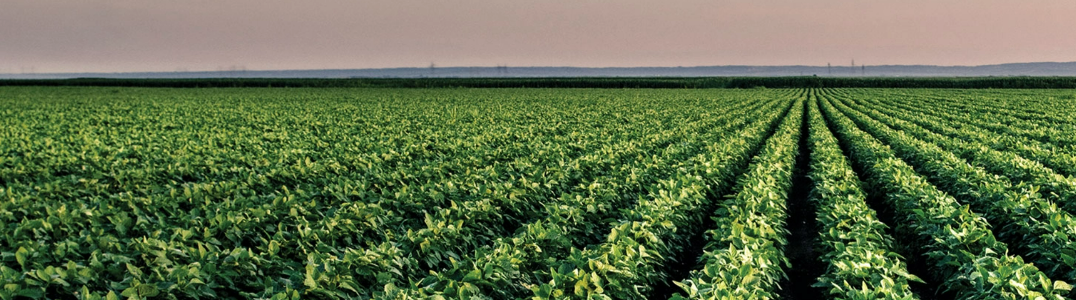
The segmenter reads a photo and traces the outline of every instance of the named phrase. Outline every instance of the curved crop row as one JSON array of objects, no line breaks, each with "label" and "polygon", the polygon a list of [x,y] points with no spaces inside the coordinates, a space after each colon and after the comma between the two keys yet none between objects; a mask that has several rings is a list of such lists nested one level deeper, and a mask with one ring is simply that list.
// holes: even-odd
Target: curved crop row
[{"label": "curved crop row", "polygon": [[[1026,119],[1015,117],[1011,110],[1004,109],[997,111],[982,108],[980,104],[963,104],[952,100],[965,100],[969,102],[978,102],[977,100],[967,99],[961,97],[948,99],[944,102],[940,101],[931,101],[930,105],[946,109],[967,116],[970,123],[979,126],[1004,134],[1023,137],[1034,140],[1043,144],[1053,146],[1051,149],[1055,151],[1061,151],[1071,155],[1076,155],[1073,151],[1076,146],[1076,129],[1073,125],[1054,122],[1043,122],[1038,118]],[[1003,122],[1001,124],[995,122]]]},{"label": "curved crop row", "polygon": [[[568,195],[592,193],[609,193],[620,198],[631,194],[653,177],[660,178],[673,171],[669,164],[694,153],[699,143],[690,138],[703,130],[704,135],[715,130],[737,129],[742,123],[724,126],[728,120],[715,118],[700,121],[696,124],[655,133],[643,138],[630,139],[584,156],[580,160],[551,166],[555,173],[527,172],[546,177],[527,180],[527,173],[519,172],[518,186],[511,186],[505,194],[490,195],[477,202],[455,203],[427,214],[425,226],[401,233],[398,239],[385,241],[404,251],[395,252],[423,259],[402,266],[410,270],[398,284],[405,283],[409,280],[425,276],[431,270],[450,265],[450,257],[456,260],[478,248],[492,243],[495,239],[510,235],[523,224],[541,218],[547,203],[554,203]],[[557,182],[562,181],[553,191],[542,192],[550,187],[541,180]],[[638,178],[639,182],[622,180],[632,174]],[[397,257],[387,256],[382,259],[393,260]],[[757,108],[760,104],[750,105],[748,109]],[[518,219],[509,216],[526,216]],[[541,197],[529,196],[538,193]],[[558,177],[549,176],[566,173]]]},{"label": "curved crop row", "polygon": [[588,298],[634,299],[654,297],[654,288],[669,282],[669,265],[676,261],[676,257],[686,251],[692,237],[702,233],[708,214],[716,204],[713,200],[727,191],[736,177],[746,166],[752,154],[776,128],[779,122],[791,118],[802,111],[802,105],[793,105],[784,117],[775,112],[767,114],[762,124],[742,133],[740,138],[709,146],[702,160],[693,165],[682,167],[671,179],[663,180],[618,221],[609,234],[605,243],[585,250],[572,249],[570,254],[559,262],[559,267],[549,270],[549,281],[533,288],[535,298]]},{"label": "curved crop row", "polygon": [[1065,90],[1010,90],[1006,91],[996,90],[934,90],[930,93],[910,93],[905,90],[887,94],[897,94],[903,97],[911,97],[931,102],[944,102],[944,107],[963,111],[967,109],[985,112],[996,112],[1035,122],[1045,122],[1064,125],[1076,124],[1076,120],[1065,111],[1076,98],[1070,95],[1066,95],[1059,98],[1057,92],[1065,92]]},{"label": "curved crop row", "polygon": [[[945,110],[933,109],[926,109],[922,107],[936,107],[944,104],[940,101],[926,101],[912,97],[902,98],[903,101],[920,103],[911,104],[882,97],[868,97],[861,99],[876,104],[878,108],[887,108],[891,111],[898,109],[906,113],[916,113],[925,117],[909,120],[933,131],[953,137],[977,142],[1000,151],[1010,151],[1029,159],[1037,161],[1056,172],[1070,177],[1076,175],[1076,156],[1072,155],[1066,151],[1060,151],[1053,145],[1044,144],[1037,140],[1021,136],[999,133],[970,123],[973,122],[986,122],[987,118],[974,117],[970,114],[954,114]],[[942,123],[938,118],[946,120]]]},{"label": "curved crop row", "polygon": [[[1029,101],[1025,99],[1018,98],[1011,94],[999,95],[987,98],[970,96],[966,94],[949,95],[927,95],[918,97],[922,99],[933,99],[931,102],[952,110],[974,115],[989,117],[983,120],[999,120],[1013,127],[1020,127],[1016,132],[1029,134],[1044,142],[1073,147],[1076,141],[1072,137],[1072,133],[1076,132],[1076,119],[1066,111],[1071,107],[1056,99],[1052,101]],[[1008,107],[999,104],[1012,101]],[[1037,107],[1040,105],[1050,105],[1046,107]]]},{"label": "curved crop row", "polygon": [[[328,171],[338,182],[326,185],[323,190],[286,189],[277,197],[233,195],[244,192],[234,182],[186,183],[179,192],[165,189],[166,197],[143,198],[136,194],[120,194],[89,202],[111,202],[129,207],[131,213],[121,212],[114,215],[81,208],[85,213],[70,213],[49,217],[44,229],[37,218],[11,216],[13,220],[19,220],[12,234],[6,236],[4,247],[23,252],[41,265],[26,264],[23,269],[48,269],[50,260],[62,263],[80,255],[79,251],[56,251],[53,245],[26,242],[42,235],[61,236],[96,223],[77,220],[108,217],[103,222],[112,224],[119,238],[147,236],[151,239],[132,246],[102,249],[103,253],[122,253],[145,248],[147,253],[167,253],[158,249],[161,240],[176,241],[176,236],[154,236],[147,221],[163,226],[206,228],[201,232],[179,234],[186,248],[205,248],[208,253],[254,253],[252,247],[271,259],[260,263],[269,270],[260,272],[281,278],[296,277],[302,279],[302,271],[309,260],[322,261],[322,257],[308,257],[308,253],[320,249],[350,247],[371,240],[381,240],[377,234],[390,235],[408,230],[400,222],[409,221],[406,212],[412,207],[423,209],[440,205],[428,199],[463,199],[471,191],[485,191],[473,194],[493,199],[510,194],[498,172],[542,173],[533,170],[543,168],[539,161],[513,159],[503,166],[472,170],[461,169],[472,174],[439,178],[434,176],[409,191],[408,185],[422,181],[423,169],[438,171],[434,163],[416,163],[405,158],[382,156],[379,163],[370,162],[374,167],[355,170],[344,176]],[[559,142],[539,139],[524,152],[518,146],[498,147],[470,138],[479,151],[463,152],[459,156],[444,158],[442,165],[453,165],[478,158],[476,163],[496,165],[498,157],[529,156],[541,159],[567,159],[586,148],[558,137]],[[209,265],[220,268],[224,278],[176,276],[176,282],[201,281],[204,285],[192,285],[193,289],[174,292],[199,294],[250,285],[249,278],[239,275],[251,271],[249,266],[214,263],[213,258],[169,255],[170,264],[190,266]],[[8,193],[20,200],[0,204],[10,211],[24,211],[16,208],[39,203],[50,196],[16,193]],[[300,162],[297,175],[320,179],[318,163],[308,159]],[[502,139],[534,137],[528,134],[505,128]],[[353,290],[360,284],[345,278],[331,280]],[[184,204],[205,207],[217,206],[216,210],[183,211]],[[85,187],[108,186],[108,181],[82,180]],[[51,288],[50,280],[26,279],[26,283]],[[243,246],[234,250],[222,247],[220,241],[232,242]],[[194,216],[175,222],[168,216],[181,215],[194,212]],[[602,135],[598,130],[592,137],[580,135],[574,138],[586,141]],[[130,263],[133,268],[155,267],[151,263]],[[331,210],[317,209],[317,202],[330,203]],[[542,186],[528,192],[536,193],[556,186]],[[228,176],[217,172],[206,172],[200,176]],[[436,188],[456,184],[455,192]],[[391,149],[381,155],[406,155]],[[333,159],[364,159],[343,155]],[[338,193],[349,188],[357,194]],[[386,183],[397,188],[377,187]],[[162,204],[167,210],[157,212]],[[296,198],[313,201],[290,201]],[[60,206],[57,211],[71,210]],[[349,182],[348,175],[358,179]],[[543,152],[553,152],[548,155],[538,156]],[[48,226],[61,224],[77,226]],[[294,225],[299,231],[289,230]],[[198,243],[203,238],[209,243]],[[609,137],[623,136],[612,133]]]},{"label": "curved crop row", "polygon": [[1025,263],[1020,257],[1009,255],[1005,244],[998,241],[990,230],[990,224],[948,195],[940,191],[917,174],[913,168],[894,156],[892,151],[874,138],[862,131],[848,118],[842,115],[827,101],[823,101],[822,110],[829,124],[834,128],[838,137],[850,152],[853,162],[866,170],[868,189],[880,196],[894,212],[897,218],[896,230],[918,254],[922,254],[931,265],[932,276],[942,283],[941,291],[952,292],[958,299],[1007,299],[1044,297],[1050,299],[1061,299],[1072,288],[1062,281],[1052,281],[1032,264]]},{"label": "curved crop row", "polygon": [[[42,271],[97,257],[103,264],[150,270],[161,268],[186,271],[167,272],[156,278],[136,272],[118,273],[91,265],[75,267],[87,285],[100,287],[104,281],[153,283],[169,293],[210,296],[224,290],[247,290],[246,286],[263,286],[262,279],[245,275],[255,272],[300,282],[309,253],[360,245],[376,231],[393,231],[384,224],[404,220],[410,207],[437,205],[431,199],[449,192],[433,187],[448,180],[442,176],[478,165],[493,164],[535,154],[537,150],[562,149],[549,157],[571,157],[588,146],[570,141],[573,137],[595,145],[602,132],[587,136],[565,137],[555,133],[571,125],[522,126],[529,121],[519,118],[488,126],[473,126],[482,119],[434,115],[402,118],[388,114],[379,119],[340,118],[352,113],[359,115],[378,111],[367,106],[338,103],[334,114],[318,106],[280,107],[281,100],[271,97],[263,103],[222,102],[205,105],[177,101],[175,107],[147,105],[150,101],[114,101],[107,110],[127,110],[125,114],[102,114],[96,104],[70,112],[84,118],[77,121],[50,122],[33,118],[8,119],[35,126],[36,130],[3,126],[15,137],[56,132],[29,145],[3,144],[8,153],[21,153],[2,162],[7,198],[0,204],[7,213],[2,218],[13,234],[5,235],[1,249],[32,258],[20,269]],[[23,278],[18,281],[50,293],[69,288],[48,279]],[[460,191],[475,182],[503,180],[475,176],[454,180]],[[433,130],[424,127],[441,116],[455,122]],[[489,109],[489,118],[512,118],[511,110]],[[98,247],[71,247],[63,237],[89,236],[78,243]],[[398,113],[422,112],[422,106],[408,101]],[[536,116],[558,119],[570,116],[556,109]],[[255,260],[242,263],[223,263],[234,254]],[[521,138],[541,141],[535,145],[507,144]],[[178,255],[167,248],[208,255]],[[426,183],[408,192],[406,184]],[[59,242],[34,242],[46,236]],[[601,116],[597,114],[578,116],[585,120]],[[154,257],[163,257],[168,263],[161,266]],[[147,253],[145,257],[129,256],[134,252]],[[53,176],[37,178],[33,173]]]},{"label": "curved crop row", "polygon": [[1036,193],[1037,187],[1024,183],[1014,186],[1006,179],[989,174],[985,170],[972,166],[952,153],[944,151],[939,146],[918,140],[901,131],[896,131],[883,124],[845,106],[839,101],[834,101],[837,107],[863,128],[894,148],[895,152],[942,189],[954,195],[958,199],[967,204],[998,226],[996,230],[1000,238],[1019,247],[1021,254],[1045,269],[1046,273],[1058,279],[1072,278],[1076,273],[1073,259],[1063,257],[1069,253],[1076,253],[1076,238],[1068,233],[1076,231],[1076,219]]},{"label": "curved crop row", "polygon": [[[1017,153],[997,150],[988,146],[1001,144],[996,137],[973,129],[957,130],[934,118],[913,116],[901,111],[891,110],[879,104],[868,110],[867,106],[859,105],[859,110],[874,118],[882,121],[895,129],[908,132],[923,140],[937,144],[976,165],[996,174],[1007,177],[1014,181],[1023,181],[1028,182],[1040,188],[1040,194],[1045,198],[1053,201],[1070,213],[1076,211],[1076,178],[1060,175],[1036,161],[1026,159]],[[939,130],[946,135],[935,133],[930,130]],[[1026,146],[1022,149],[1031,149]]]},{"label": "curved crop row", "polygon": [[[480,295],[497,298],[517,298],[530,291],[530,287],[541,283],[533,273],[547,270],[559,258],[567,256],[573,247],[581,248],[600,241],[595,237],[609,229],[605,223],[619,212],[616,208],[631,205],[631,195],[651,188],[661,177],[634,172],[617,176],[608,176],[606,180],[588,185],[585,190],[566,194],[543,207],[548,217],[525,225],[518,234],[496,240],[492,246],[478,249],[473,256],[462,257],[448,269],[438,271],[416,283],[415,287],[405,291],[389,291],[399,297],[425,298],[437,294],[460,296]],[[757,122],[748,116],[768,111],[780,111],[784,101],[774,101],[759,108],[750,110],[707,134],[683,138],[689,144],[708,144],[736,137],[740,127],[748,125],[748,130],[765,124],[750,125]],[[653,166],[674,169],[685,164],[690,164],[701,158],[693,151],[683,152],[646,163]],[[626,177],[633,182],[629,185],[622,184]]]},{"label": "curved crop row", "polygon": [[[611,174],[610,165],[623,165],[637,156],[606,164],[594,163],[593,175],[573,171],[575,158],[615,145],[623,139],[641,139],[627,146],[668,142],[669,153],[681,150],[675,131],[703,128],[725,107],[752,105],[759,92],[610,90],[600,91],[531,90],[290,90],[236,89],[202,90],[82,88],[25,88],[0,90],[6,109],[0,111],[0,225],[7,234],[0,241],[3,265],[0,294],[57,297],[145,292],[193,298],[267,298],[276,294],[303,297],[356,297],[384,287],[357,283],[404,277],[398,265],[426,263],[394,242],[406,239],[406,229],[427,227],[425,216],[445,207],[514,202],[513,196],[543,203],[579,186],[569,183]],[[544,217],[544,212],[529,211],[487,226],[509,235],[524,222]],[[376,264],[380,269],[346,267]],[[769,98],[787,91],[764,91]],[[485,212],[494,205],[474,207]]]},{"label": "curved crop row", "polygon": [[[579,183],[563,187],[558,193],[540,201],[521,198],[515,200],[528,205],[509,205],[487,201],[476,207],[446,207],[436,211],[437,217],[428,219],[425,227],[402,234],[395,240],[390,240],[367,248],[349,251],[341,260],[331,261],[336,269],[351,271],[360,282],[360,290],[374,294],[395,293],[398,287],[408,286],[429,277],[430,271],[460,268],[460,260],[479,247],[493,244],[497,239],[512,235],[516,228],[549,213],[541,208],[581,194],[601,193],[608,197],[630,198],[645,182],[672,172],[670,163],[689,156],[699,149],[696,141],[684,142],[680,140],[699,134],[697,130],[735,129],[743,123],[736,123],[726,128],[722,114],[703,114],[703,119],[690,126],[652,134],[642,139],[624,141],[616,147],[610,147],[584,157],[582,163],[566,164],[561,167],[588,171],[576,174],[557,175],[562,178],[596,176]],[[498,222],[500,215],[527,214],[532,217],[506,222]],[[635,174],[635,180],[625,182],[623,178]],[[749,108],[758,107],[761,103],[745,105]],[[739,105],[733,105],[730,109],[744,109]],[[379,276],[362,276],[365,274],[379,274]],[[580,169],[581,164],[587,167]],[[541,174],[547,176],[557,174]]]}]

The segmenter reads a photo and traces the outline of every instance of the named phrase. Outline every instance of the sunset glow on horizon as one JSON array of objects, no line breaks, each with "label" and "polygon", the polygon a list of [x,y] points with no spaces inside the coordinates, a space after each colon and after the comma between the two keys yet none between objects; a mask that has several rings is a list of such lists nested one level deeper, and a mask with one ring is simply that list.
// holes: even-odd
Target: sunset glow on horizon
[{"label": "sunset glow on horizon", "polygon": [[210,0],[174,1],[99,0],[7,0],[0,12],[0,73],[16,73],[30,68],[36,72],[110,72],[245,69],[255,70],[423,67],[433,63],[439,66],[559,66],[604,67],[745,65],[846,65],[854,58],[857,64],[877,65],[892,64],[975,65],[1017,62],[1076,61],[1076,0],[999,1],[863,1],[841,0],[793,1],[721,1],[689,0],[659,1],[622,0],[618,1],[578,0],[520,1],[466,0],[429,1],[415,0],[323,0],[301,1]]}]

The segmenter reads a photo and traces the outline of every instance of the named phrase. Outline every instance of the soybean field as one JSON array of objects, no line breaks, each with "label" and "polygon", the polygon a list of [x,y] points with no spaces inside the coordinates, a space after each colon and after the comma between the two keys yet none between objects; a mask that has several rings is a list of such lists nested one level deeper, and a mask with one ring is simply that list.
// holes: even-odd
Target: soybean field
[{"label": "soybean field", "polygon": [[787,89],[388,88],[203,88],[3,86],[0,95],[0,299],[1073,299],[1076,269],[1076,93],[1070,89],[791,88]]}]

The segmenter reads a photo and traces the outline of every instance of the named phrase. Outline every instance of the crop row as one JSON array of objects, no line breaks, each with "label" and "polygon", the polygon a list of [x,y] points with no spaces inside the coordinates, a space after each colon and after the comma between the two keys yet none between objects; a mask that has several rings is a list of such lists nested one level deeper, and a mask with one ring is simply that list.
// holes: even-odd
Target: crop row
[{"label": "crop row", "polygon": [[706,232],[709,241],[703,249],[701,269],[692,271],[690,278],[678,283],[688,293],[672,298],[705,299],[764,299],[777,297],[774,293],[779,282],[786,276],[781,266],[791,267],[784,251],[789,233],[786,227],[787,207],[796,157],[800,152],[798,147],[805,110],[804,101],[797,100],[794,111],[788,115],[773,136],[767,140],[763,149],[754,159],[743,180],[738,182],[736,195],[723,200],[714,214],[715,228]]},{"label": "crop row", "polygon": [[[913,117],[906,112],[893,109],[873,101],[862,101],[879,113],[888,115],[880,118],[899,117],[905,122],[887,124],[899,129],[909,131],[918,137],[930,141],[937,140],[937,144],[944,147],[972,163],[996,174],[1005,176],[1016,181],[1026,181],[1039,187],[1043,197],[1055,202],[1071,213],[1076,211],[1076,178],[1055,173],[1057,162],[1052,158],[1070,157],[1059,153],[1048,151],[1038,147],[1027,140],[1017,140],[988,132],[984,130],[962,124],[952,119],[948,123],[931,116]],[[1001,145],[1019,145],[1016,149]],[[1061,166],[1068,165],[1062,162]]]},{"label": "crop row", "polygon": [[802,111],[802,106],[793,104],[784,114],[774,110],[764,114],[763,122],[738,134],[739,138],[722,143],[711,144],[696,163],[680,168],[675,176],[661,182],[614,224],[604,243],[585,249],[575,249],[554,269],[550,269],[551,280],[532,289],[538,298],[612,298],[617,299],[654,297],[656,288],[670,283],[673,265],[693,247],[692,238],[701,234],[707,225],[710,214],[717,206],[715,199],[731,188],[739,174],[743,172],[753,154],[778,127],[778,123],[787,123]]},{"label": "crop row", "polygon": [[821,258],[827,265],[826,272],[820,277],[816,287],[827,289],[827,294],[836,299],[913,299],[918,298],[911,292],[910,282],[923,282],[918,277],[909,273],[904,259],[894,252],[893,238],[886,232],[888,228],[877,216],[875,211],[868,205],[866,193],[861,189],[859,179],[822,116],[817,100],[810,102],[810,131],[811,179],[814,183],[812,198],[818,208],[817,217],[819,222]]},{"label": "crop row", "polygon": [[997,240],[990,228],[990,224],[951,196],[940,191],[921,176],[912,167],[896,157],[893,151],[873,137],[860,129],[858,125],[832,105],[830,99],[825,99],[821,105],[828,122],[848,149],[853,162],[866,172],[867,183],[875,194],[885,201],[896,217],[895,229],[912,249],[928,261],[932,277],[942,284],[941,291],[952,293],[959,299],[1006,299],[1043,297],[1062,299],[1071,287],[1061,281],[1053,281],[1032,264],[1026,263],[1018,256],[1009,255],[1006,244]]},{"label": "crop row", "polygon": [[[584,204],[580,196],[607,198],[630,202],[634,194],[644,187],[654,178],[660,178],[671,171],[670,164],[685,159],[697,150],[698,136],[708,137],[715,132],[734,130],[743,124],[743,120],[719,120],[707,119],[696,125],[654,134],[646,138],[627,140],[595,153],[586,155],[581,163],[567,164],[566,169],[576,176],[565,188],[550,192],[550,197],[537,198],[519,197],[510,201],[488,202],[470,206],[466,204],[443,207],[432,218],[428,216],[426,226],[406,233],[397,241],[378,246],[392,249],[391,255],[380,255],[378,261],[339,265],[345,269],[370,269],[370,274],[386,273],[398,269],[406,270],[401,279],[391,280],[379,278],[376,286],[405,286],[421,279],[432,270],[447,268],[457,268],[466,255],[478,248],[494,243],[496,239],[511,235],[522,225],[543,218],[542,213],[550,213],[542,207]],[[596,206],[589,210],[613,213],[612,204],[589,203]],[[587,222],[589,234],[601,229],[601,223]],[[504,220],[504,215],[531,215],[527,218]],[[377,265],[381,261],[396,261],[396,266]],[[602,217],[587,221],[600,220],[610,216],[598,215]],[[737,112],[736,108],[728,112]]]},{"label": "crop row", "polygon": [[0,298],[157,299],[245,298],[264,299],[790,299],[821,297],[836,299],[1065,299],[1076,274],[1076,172],[1072,133],[1075,114],[1064,110],[1066,91],[973,91],[858,89],[766,90],[348,89],[195,89],[70,87],[0,87],[0,239]]},{"label": "crop row", "polygon": [[[479,294],[500,297],[519,297],[521,293],[530,293],[529,287],[539,284],[536,276],[549,269],[548,265],[568,254],[573,247],[584,247],[600,241],[600,235],[608,230],[607,221],[618,217],[618,207],[630,206],[637,200],[637,194],[651,189],[665,176],[670,176],[681,164],[694,162],[701,151],[714,141],[726,141],[743,126],[756,127],[749,117],[756,112],[749,110],[707,132],[680,137],[682,142],[674,145],[684,150],[660,152],[665,155],[642,156],[635,158],[645,166],[664,171],[651,173],[646,170],[626,169],[621,173],[613,173],[587,185],[581,185],[578,191],[567,193],[544,206],[546,218],[524,225],[517,234],[497,239],[492,246],[480,248],[473,255],[461,257],[450,265],[416,282],[410,290],[390,291],[391,294],[421,298],[436,294],[464,295]],[[770,111],[783,106],[783,101],[773,101],[761,107],[759,111]]]},{"label": "crop row", "polygon": [[[997,119],[957,108],[952,109],[952,111],[939,109],[924,109],[924,107],[937,107],[946,108],[952,100],[947,101],[920,99],[910,96],[905,96],[900,98],[899,102],[892,98],[886,97],[869,97],[862,100],[877,102],[880,108],[888,107],[901,110],[908,113],[917,113],[947,120],[940,124],[946,127],[941,127],[936,124],[919,124],[941,133],[958,138],[972,140],[1000,151],[1006,151],[1015,153],[1030,159],[1036,160],[1060,174],[1071,176],[1076,175],[1076,158],[1071,151],[1025,136],[1011,133],[1009,124],[1001,123]],[[1048,123],[1037,127],[1041,129],[1049,128]]]},{"label": "crop row", "polygon": [[[273,295],[352,297],[383,289],[379,280],[404,281],[433,268],[401,246],[418,247],[407,235],[425,228],[453,219],[437,217],[441,211],[483,212],[489,219],[468,223],[490,238],[470,245],[490,244],[530,221],[545,218],[544,204],[571,192],[584,195],[595,178],[627,178],[648,169],[639,158],[667,151],[670,156],[649,163],[663,170],[702,147],[680,143],[684,137],[733,127],[717,127],[717,118],[760,107],[758,93],[742,93],[613,91],[600,94],[565,91],[526,91],[298,90],[218,90],[94,89],[26,89],[2,91],[11,109],[2,111],[4,143],[0,163],[0,224],[11,234],[0,241],[7,292],[28,295],[69,295],[87,286],[89,295],[144,291],[195,297],[266,297]],[[786,99],[778,90],[761,98]],[[616,174],[611,166],[635,166]],[[374,265],[370,268],[341,268],[356,265]],[[514,213],[504,208],[521,203]]]},{"label": "crop row", "polygon": [[[958,96],[944,99],[933,98],[930,105],[952,111],[970,119],[969,123],[1002,133],[1016,137],[1028,138],[1055,151],[1060,151],[1072,155],[1076,142],[1072,135],[1076,132],[1076,122],[1071,120],[1071,116],[1046,113],[1027,114],[1011,108],[991,108],[990,102],[979,99]],[[1055,116],[1065,116],[1065,119],[1059,119]]]},{"label": "crop row", "polygon": [[[1021,255],[1033,261],[1056,278],[1073,278],[1072,259],[1064,260],[1062,256],[1076,251],[1076,240],[1067,232],[1076,232],[1076,219],[1036,193],[1037,187],[1026,183],[1015,185],[1004,178],[995,176],[980,168],[972,166],[964,160],[934,144],[926,143],[911,136],[912,130],[897,131],[882,123],[849,108],[837,100],[836,105],[855,121],[881,140],[888,142],[899,155],[938,186],[980,213],[997,226],[998,236],[1009,244],[1016,245]],[[999,163],[1006,158],[988,152],[974,154],[978,156],[996,156],[992,160]],[[939,142],[956,142],[940,140]]]}]

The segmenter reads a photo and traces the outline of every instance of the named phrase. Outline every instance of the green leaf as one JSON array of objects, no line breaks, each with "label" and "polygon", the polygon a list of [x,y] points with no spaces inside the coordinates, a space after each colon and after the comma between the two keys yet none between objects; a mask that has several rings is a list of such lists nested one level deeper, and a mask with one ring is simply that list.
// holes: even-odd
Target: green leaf
[{"label": "green leaf", "polygon": [[481,278],[481,271],[476,269],[471,271],[466,274],[462,280],[465,282],[473,281],[477,280]]},{"label": "green leaf", "polygon": [[136,288],[138,295],[142,297],[154,297],[159,294],[159,290],[157,286],[152,284],[139,284]]},{"label": "green leaf", "polygon": [[129,274],[134,276],[138,278],[142,276],[142,271],[137,267],[131,264],[126,264],[126,268],[127,268]]},{"label": "green leaf", "polygon": [[121,295],[129,298],[138,296],[138,291],[136,287],[130,287],[126,289],[124,289],[121,293]]},{"label": "green leaf", "polygon": [[25,269],[26,265],[27,256],[29,252],[26,248],[22,247],[20,247],[16,252],[15,254],[17,262]]},{"label": "green leaf", "polygon": [[587,287],[587,281],[588,280],[584,279],[576,282],[574,292],[575,295],[580,296],[584,296],[586,295]]},{"label": "green leaf", "polygon": [[743,286],[747,286],[752,285],[756,283],[757,279],[752,272],[752,274],[749,274],[744,277],[743,276],[742,283]]},{"label": "green leaf", "polygon": [[316,282],[311,275],[311,274],[308,273],[305,277],[303,284],[308,287],[312,289],[316,289],[318,286]]},{"label": "green leaf", "polygon": [[1055,290],[1070,291],[1074,288],[1073,287],[1067,283],[1063,281],[1058,280],[1053,282],[1053,289]]},{"label": "green leaf", "polygon": [[271,240],[268,245],[268,249],[270,256],[274,256],[279,252],[280,248],[280,243],[275,240]]}]

